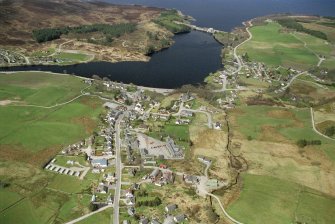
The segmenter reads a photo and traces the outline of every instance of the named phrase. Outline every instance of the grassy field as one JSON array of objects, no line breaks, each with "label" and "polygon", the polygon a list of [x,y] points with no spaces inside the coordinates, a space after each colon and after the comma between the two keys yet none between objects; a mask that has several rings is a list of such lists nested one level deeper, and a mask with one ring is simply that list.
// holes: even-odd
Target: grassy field
[{"label": "grassy field", "polygon": [[234,202],[228,206],[228,213],[236,219],[244,223],[271,223],[275,224],[300,223],[334,223],[335,219],[333,215],[335,211],[335,198],[333,198],[297,184],[272,177],[247,174],[242,176],[243,182],[243,187],[240,197]]},{"label": "grassy field", "polygon": [[79,224],[83,224],[100,223],[109,223],[112,218],[111,213],[112,215],[112,208],[110,208],[98,213],[93,215],[77,223]]},{"label": "grassy field", "polygon": [[5,153],[8,148],[13,148],[34,152],[72,143],[80,140],[90,134],[95,128],[98,114],[102,111],[99,100],[87,97],[83,97],[63,106],[51,108],[43,108],[23,106],[27,104],[43,106],[48,106],[65,102],[81,94],[80,90],[84,88],[85,86],[80,79],[74,77],[39,73],[19,73],[8,75],[0,75],[0,100],[9,100],[13,101],[9,105],[0,106],[0,145],[7,146],[2,148],[1,152]]},{"label": "grassy field", "polygon": [[250,30],[253,36],[253,38],[245,44],[241,46],[238,50],[240,55],[241,55],[247,52],[250,58],[257,61],[263,62],[269,65],[276,66],[281,65],[287,67],[292,67],[300,69],[306,69],[316,65],[318,61],[317,57],[314,54],[304,47],[303,43],[289,33],[281,31],[281,27],[278,23],[270,22],[265,25],[252,27]]},{"label": "grassy field", "polygon": [[[102,102],[98,99],[85,96],[65,105],[49,108],[35,107],[26,105],[49,106],[65,102],[79,95],[86,86],[81,79],[71,76],[59,75],[36,72],[24,72],[12,74],[0,75],[0,133],[0,179],[10,185],[4,189],[0,189],[1,209],[9,208],[0,213],[0,223],[63,223],[88,212],[88,206],[90,199],[90,184],[99,178],[89,172],[83,181],[75,177],[56,175],[51,172],[45,172],[40,168],[61,150],[63,146],[74,143],[92,134],[98,123],[98,116],[102,111]],[[60,163],[66,163],[66,157],[64,161],[60,159]],[[79,162],[84,163],[83,158]]]},{"label": "grassy field", "polygon": [[[325,151],[329,157],[335,161],[335,152],[333,149],[333,142],[324,138],[313,131],[311,121],[311,117],[309,109],[284,109],[265,106],[250,106],[246,107],[241,107],[236,111],[237,119],[237,126],[235,126],[236,130],[243,134],[244,138],[248,138],[263,141],[269,141],[281,143],[295,144],[300,139],[308,139],[321,140],[322,144],[319,148]],[[251,116],[254,119],[250,119]]]},{"label": "grassy field", "polygon": [[88,55],[80,53],[69,53],[63,52],[61,53],[56,55],[55,57],[58,59],[74,61],[79,62],[85,61],[89,59],[90,57]]}]

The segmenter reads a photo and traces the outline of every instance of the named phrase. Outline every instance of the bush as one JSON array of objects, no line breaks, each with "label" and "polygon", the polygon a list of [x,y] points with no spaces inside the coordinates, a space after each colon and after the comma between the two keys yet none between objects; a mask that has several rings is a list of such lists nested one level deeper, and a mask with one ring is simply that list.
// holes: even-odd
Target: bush
[{"label": "bush", "polygon": [[335,133],[335,126],[330,126],[332,127],[328,127],[325,131],[325,135],[330,136],[328,137],[332,137]]},{"label": "bush", "polygon": [[156,197],[152,200],[138,201],[137,204],[139,206],[145,206],[154,207],[160,205],[162,203],[160,198],[158,197]]},{"label": "bush", "polygon": [[312,145],[320,145],[322,144],[321,140],[310,140],[310,141],[303,139],[301,139],[297,141],[297,145],[301,148],[304,148],[305,146]]},{"label": "bush", "polygon": [[120,24],[116,24],[112,25],[108,24],[101,24],[83,25],[75,27],[52,28],[48,28],[36,30],[33,30],[32,34],[35,40],[40,43],[53,40],[58,39],[64,34],[73,33],[83,34],[95,32],[102,32],[105,36],[106,42],[112,42],[114,37],[119,37],[124,34],[133,32],[136,28],[136,24],[132,23],[122,23]]},{"label": "bush", "polygon": [[161,14],[158,18],[154,20],[155,23],[165,28],[173,33],[177,33],[190,32],[191,28],[182,24],[176,24],[175,21],[183,22],[183,18],[180,16],[176,10],[169,10],[161,13]]}]

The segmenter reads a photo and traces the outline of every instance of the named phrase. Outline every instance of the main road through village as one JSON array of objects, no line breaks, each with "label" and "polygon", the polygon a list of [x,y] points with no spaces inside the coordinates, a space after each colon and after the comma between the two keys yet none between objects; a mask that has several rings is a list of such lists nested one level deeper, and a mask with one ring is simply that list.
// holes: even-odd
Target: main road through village
[{"label": "main road through village", "polygon": [[112,218],[114,224],[118,224],[119,222],[119,205],[121,186],[121,176],[122,172],[121,153],[121,149],[120,130],[120,124],[122,120],[124,115],[122,113],[117,120],[116,122],[115,129],[115,141],[116,155],[116,159],[115,163],[116,169],[115,174],[116,172],[116,181],[117,179],[116,185],[114,199],[114,211],[113,220]]}]

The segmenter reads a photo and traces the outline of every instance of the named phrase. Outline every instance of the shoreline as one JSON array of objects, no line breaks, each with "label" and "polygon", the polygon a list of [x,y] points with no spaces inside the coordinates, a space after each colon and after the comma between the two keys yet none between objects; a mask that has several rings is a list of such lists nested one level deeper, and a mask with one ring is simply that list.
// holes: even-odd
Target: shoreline
[{"label": "shoreline", "polygon": [[[50,71],[28,70],[30,71],[7,71],[9,72],[4,71],[0,71],[0,74],[7,74],[9,75],[17,73],[32,72],[45,73],[54,75],[71,76],[84,80],[94,80],[96,79],[85,77],[80,76],[76,75],[73,75],[65,73],[57,73]],[[152,91],[163,94],[163,95],[167,95],[172,92],[176,90],[177,89],[162,88],[150,87],[137,85],[135,84],[131,84],[134,85],[138,88],[143,90],[147,90]],[[124,85],[132,85],[130,84],[125,84],[124,82]],[[114,82],[116,81],[111,81]]]}]

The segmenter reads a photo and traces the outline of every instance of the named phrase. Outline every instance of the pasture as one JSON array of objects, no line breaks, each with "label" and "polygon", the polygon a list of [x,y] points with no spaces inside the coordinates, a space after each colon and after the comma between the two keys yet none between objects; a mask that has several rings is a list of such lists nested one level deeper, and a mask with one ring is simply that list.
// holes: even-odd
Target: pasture
[{"label": "pasture", "polygon": [[243,184],[242,191],[239,198],[228,206],[228,213],[236,219],[244,223],[271,223],[275,224],[298,223],[334,223],[335,219],[333,215],[335,211],[335,198],[325,195],[321,193],[294,183],[267,176],[245,174],[242,176]]},{"label": "pasture", "polygon": [[252,39],[244,44],[238,49],[238,53],[241,55],[248,53],[249,57],[253,60],[266,63],[267,65],[274,66],[278,66],[291,67],[299,69],[307,69],[317,64],[318,58],[309,50],[305,48],[303,43],[295,37],[289,33],[285,31],[283,31],[281,26],[277,23],[273,22],[270,22],[265,25],[250,27],[250,31],[254,37]]}]

